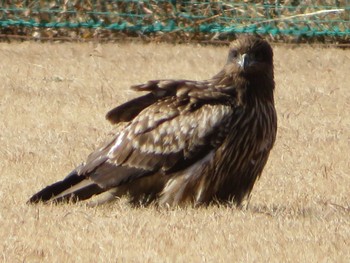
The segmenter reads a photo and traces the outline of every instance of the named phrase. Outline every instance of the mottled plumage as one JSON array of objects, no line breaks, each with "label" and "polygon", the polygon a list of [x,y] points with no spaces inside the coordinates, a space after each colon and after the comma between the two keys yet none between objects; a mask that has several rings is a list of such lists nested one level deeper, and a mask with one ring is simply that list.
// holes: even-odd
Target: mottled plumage
[{"label": "mottled plumage", "polygon": [[261,175],[276,137],[277,123],[273,94],[274,90],[273,57],[272,49],[266,41],[257,36],[243,36],[231,44],[227,62],[223,69],[211,79],[203,81],[175,80],[156,80],[132,87],[134,90],[149,92],[145,95],[134,99],[110,111],[106,116],[109,121],[116,125],[116,135],[111,141],[91,154],[85,163],[75,169],[63,180],[45,188],[31,198],[29,202],[73,201],[84,200],[104,192],[99,201],[101,203],[119,196],[128,195],[131,202],[145,204],[154,201],[161,205],[207,204],[214,200],[223,201],[233,201],[238,205],[250,193],[257,178]]}]

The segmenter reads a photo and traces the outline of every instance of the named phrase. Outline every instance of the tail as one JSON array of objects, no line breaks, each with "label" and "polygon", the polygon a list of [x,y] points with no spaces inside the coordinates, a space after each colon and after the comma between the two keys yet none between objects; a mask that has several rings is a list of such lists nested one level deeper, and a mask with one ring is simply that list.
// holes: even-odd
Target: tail
[{"label": "tail", "polygon": [[105,191],[105,190],[88,178],[84,176],[78,175],[77,171],[73,170],[64,180],[60,181],[48,186],[32,196],[27,203],[50,202],[56,202],[54,203],[62,202],[66,202],[70,201],[75,202],[88,199],[94,195],[99,194]]}]

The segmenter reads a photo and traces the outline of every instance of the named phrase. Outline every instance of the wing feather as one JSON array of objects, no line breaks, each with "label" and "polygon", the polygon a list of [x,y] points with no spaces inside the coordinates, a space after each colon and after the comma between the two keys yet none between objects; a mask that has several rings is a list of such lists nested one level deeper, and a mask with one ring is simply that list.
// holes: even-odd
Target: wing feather
[{"label": "wing feather", "polygon": [[[133,87],[134,89],[152,91],[147,95],[137,98],[110,111],[107,116],[112,122],[129,121],[127,125],[117,130],[117,136],[108,144],[90,155],[86,163],[79,171],[80,176],[91,172],[90,178],[102,187],[107,188],[115,187],[123,183],[132,181],[137,178],[159,172],[164,174],[188,167],[211,150],[219,146],[225,138],[226,126],[233,115],[235,102],[226,94],[210,88],[208,82],[201,82],[180,80],[174,81],[164,80],[162,81],[151,81],[145,84]],[[134,103],[141,103],[135,107]],[[207,89],[207,93],[202,91]]]}]

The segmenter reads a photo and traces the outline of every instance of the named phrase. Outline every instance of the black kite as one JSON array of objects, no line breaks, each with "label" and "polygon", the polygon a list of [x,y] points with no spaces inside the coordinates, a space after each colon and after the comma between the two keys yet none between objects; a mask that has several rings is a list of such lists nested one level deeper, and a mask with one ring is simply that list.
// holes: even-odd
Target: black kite
[{"label": "black kite", "polygon": [[147,204],[154,201],[160,205],[207,204],[214,200],[223,201],[232,201],[238,204],[250,193],[257,178],[261,175],[276,137],[277,121],[274,103],[274,89],[273,52],[270,44],[258,36],[244,36],[231,43],[227,62],[223,69],[209,80],[201,81],[179,80],[154,80],[141,85],[132,86],[133,90],[149,92],[145,95],[134,99],[111,110],[106,117],[112,123],[117,125],[116,135],[111,141],[95,151],[88,157],[86,162],[71,172],[65,179],[47,187],[31,197],[29,202],[34,203],[41,201],[46,202],[75,201],[88,199],[93,196],[103,193],[101,202],[116,197],[128,195],[133,203]]}]

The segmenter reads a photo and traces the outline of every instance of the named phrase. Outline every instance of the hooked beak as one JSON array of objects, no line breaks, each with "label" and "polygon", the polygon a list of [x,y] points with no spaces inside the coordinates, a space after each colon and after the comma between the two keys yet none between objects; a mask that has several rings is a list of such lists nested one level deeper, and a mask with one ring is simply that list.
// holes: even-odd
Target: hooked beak
[{"label": "hooked beak", "polygon": [[247,54],[243,54],[238,61],[238,65],[243,69],[244,72],[246,70],[250,63],[250,59],[248,55]]}]

